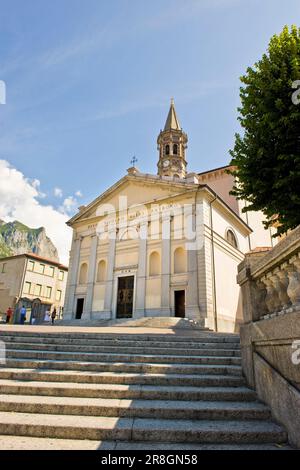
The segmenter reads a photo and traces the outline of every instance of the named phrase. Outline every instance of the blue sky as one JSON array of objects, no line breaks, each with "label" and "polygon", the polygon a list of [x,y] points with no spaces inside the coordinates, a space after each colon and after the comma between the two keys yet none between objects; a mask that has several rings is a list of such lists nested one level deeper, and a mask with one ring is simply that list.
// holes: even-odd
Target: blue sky
[{"label": "blue sky", "polygon": [[[229,163],[228,149],[232,147],[235,133],[238,129],[236,109],[239,103],[239,76],[263,54],[272,35],[281,31],[285,24],[300,24],[300,0],[108,0],[0,0],[0,79],[7,83],[7,104],[0,106],[0,158],[19,171],[28,181],[39,180],[34,185],[38,193],[34,197],[42,205],[50,205],[56,210],[61,210],[64,199],[72,197],[76,204],[87,203],[123,175],[135,154],[141,171],[155,173],[157,160],[156,138],[166,119],[170,98],[174,97],[178,115],[182,126],[189,136],[188,162],[190,171],[202,171]],[[71,212],[75,208],[67,203],[64,210]],[[54,187],[62,189],[62,193],[54,194]]]}]

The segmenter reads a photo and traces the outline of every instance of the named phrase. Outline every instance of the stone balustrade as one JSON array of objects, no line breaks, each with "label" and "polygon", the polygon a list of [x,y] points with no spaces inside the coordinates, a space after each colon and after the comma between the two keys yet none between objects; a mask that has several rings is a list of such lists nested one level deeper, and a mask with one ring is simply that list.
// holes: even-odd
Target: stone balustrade
[{"label": "stone balustrade", "polygon": [[[300,303],[300,252],[296,256],[292,257],[289,261],[282,264],[270,272],[269,272],[257,281],[257,285],[262,283],[265,286],[264,295],[262,294],[261,302],[265,302],[265,306],[269,314],[263,316],[268,319],[268,315],[277,314],[281,314],[299,309]],[[264,307],[262,311],[266,311]]]},{"label": "stone balustrade", "polygon": [[300,228],[298,228],[271,250],[266,249],[252,252],[246,255],[245,260],[239,265],[238,282],[242,289],[244,308],[244,317],[245,323],[262,319],[272,318],[275,316],[300,310]]},{"label": "stone balustrade", "polygon": [[270,406],[276,419],[284,425],[288,431],[290,443],[300,449],[300,350],[295,356],[295,352],[300,348],[300,227],[298,227],[272,249],[259,249],[247,254],[244,260],[239,266],[237,279],[242,291],[243,305],[243,323],[240,329],[243,372],[249,385],[256,389],[259,398]]}]

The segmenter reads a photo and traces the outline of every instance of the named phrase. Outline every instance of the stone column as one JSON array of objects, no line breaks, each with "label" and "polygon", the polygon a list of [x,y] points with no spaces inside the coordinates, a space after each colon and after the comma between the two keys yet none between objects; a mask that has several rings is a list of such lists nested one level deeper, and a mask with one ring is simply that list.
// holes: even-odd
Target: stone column
[{"label": "stone column", "polygon": [[114,271],[115,263],[116,241],[116,234],[115,230],[110,232],[109,233],[109,249],[108,253],[107,276],[105,292],[104,307],[104,312],[110,315],[110,318],[112,318],[112,299],[113,289]]},{"label": "stone column", "polygon": [[170,299],[170,286],[171,264],[171,227],[170,214],[168,213],[162,215],[162,250],[161,289],[161,311],[163,316],[171,316]]},{"label": "stone column", "polygon": [[88,280],[87,285],[87,292],[85,306],[84,310],[84,314],[87,319],[88,315],[91,320],[92,318],[92,307],[94,291],[95,283],[95,276],[97,256],[98,237],[95,233],[91,238],[91,244],[89,262]]},{"label": "stone column", "polygon": [[[192,231],[190,236],[194,237],[186,243],[187,257],[187,275],[188,281],[186,293],[186,317],[190,319],[195,321],[204,323],[204,318],[201,318],[201,314],[199,305],[198,284],[198,253],[197,249],[196,236],[196,208],[194,204],[192,208],[192,213],[188,214],[189,217],[191,217],[191,227]],[[186,219],[184,222],[186,223]]]},{"label": "stone column", "polygon": [[75,295],[78,277],[78,272],[80,257],[81,243],[83,238],[81,236],[73,240],[72,248],[72,252],[70,261],[71,269],[68,275],[68,286],[66,291],[64,311],[64,320],[71,320],[74,316],[74,309]]},{"label": "stone column", "polygon": [[135,311],[133,315],[134,319],[135,318],[145,317],[145,308],[146,286],[146,282],[147,272],[146,274],[147,266],[147,245],[148,225],[148,221],[142,221],[140,226],[139,239],[139,250],[138,267],[136,285],[136,302]]}]

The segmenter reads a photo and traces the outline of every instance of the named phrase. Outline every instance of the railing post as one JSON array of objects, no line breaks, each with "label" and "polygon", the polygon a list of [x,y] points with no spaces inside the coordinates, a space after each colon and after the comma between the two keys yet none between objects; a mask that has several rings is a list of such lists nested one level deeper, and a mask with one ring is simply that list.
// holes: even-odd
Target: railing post
[{"label": "railing post", "polygon": [[293,310],[300,306],[300,273],[299,275],[300,269],[300,259],[298,254],[290,259],[290,262],[287,268],[288,278],[289,276],[289,284],[287,289],[287,293],[291,301],[292,306]]},{"label": "railing post", "polygon": [[277,277],[279,281],[279,290],[278,294],[281,301],[282,307],[282,309],[287,309],[290,305],[291,304],[290,299],[287,293],[287,289],[288,287],[289,281],[286,269],[288,263],[283,263],[282,265],[274,270],[274,273]]}]

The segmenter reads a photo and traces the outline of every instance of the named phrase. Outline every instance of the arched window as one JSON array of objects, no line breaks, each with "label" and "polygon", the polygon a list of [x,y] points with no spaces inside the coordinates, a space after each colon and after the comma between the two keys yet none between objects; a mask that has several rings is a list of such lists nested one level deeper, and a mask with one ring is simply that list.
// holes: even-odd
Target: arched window
[{"label": "arched window", "polygon": [[186,257],[186,253],[185,250],[181,247],[180,247],[176,249],[174,253],[174,274],[185,273],[187,269]]},{"label": "arched window", "polygon": [[159,275],[160,273],[160,257],[159,253],[154,251],[154,252],[151,253],[149,260],[149,275],[152,276]]},{"label": "arched window", "polygon": [[178,153],[178,146],[179,145],[175,144],[173,146],[173,155],[177,155]]},{"label": "arched window", "polygon": [[105,260],[101,260],[98,264],[97,277],[97,282],[102,282],[106,280],[106,262]]},{"label": "arched window", "polygon": [[88,267],[87,263],[83,263],[80,268],[79,280],[79,284],[85,284],[87,283],[87,279]]},{"label": "arched window", "polygon": [[166,155],[170,155],[170,146],[168,145],[166,145],[165,150]]},{"label": "arched window", "polygon": [[238,248],[238,245],[236,236],[232,230],[230,229],[228,229],[226,234],[226,238],[229,244],[230,243],[234,248]]}]

